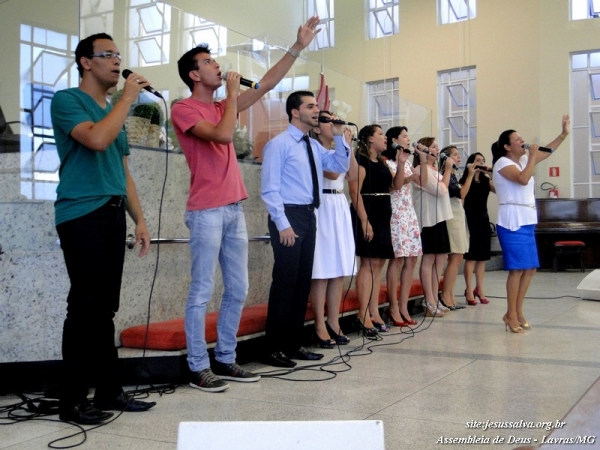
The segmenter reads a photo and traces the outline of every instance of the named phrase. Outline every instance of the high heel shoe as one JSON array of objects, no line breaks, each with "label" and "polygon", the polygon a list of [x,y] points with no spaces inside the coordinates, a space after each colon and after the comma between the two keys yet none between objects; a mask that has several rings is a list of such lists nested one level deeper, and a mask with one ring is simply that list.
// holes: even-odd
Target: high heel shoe
[{"label": "high heel shoe", "polygon": [[523,322],[525,323],[519,323],[521,328],[524,330],[529,330],[531,329],[531,325],[527,322]]},{"label": "high heel shoe", "polygon": [[413,320],[406,319],[406,318],[400,311],[400,316],[401,316],[403,321],[408,325],[417,325],[418,323],[417,321]]},{"label": "high heel shoe", "polygon": [[476,287],[473,292],[474,297],[475,297],[479,298],[480,303],[484,304],[488,304],[489,302],[489,300],[485,297],[480,295],[480,294],[477,287]]},{"label": "high heel shoe", "polygon": [[446,313],[442,312],[436,305],[429,304],[431,303],[424,303],[425,313],[425,317],[444,317]]},{"label": "high heel shoe", "polygon": [[382,323],[372,320],[372,322],[375,328],[380,332],[387,332],[391,329],[384,323]]},{"label": "high heel shoe", "polygon": [[392,315],[389,308],[388,308],[385,313],[389,319],[390,322],[394,325],[398,327],[406,327],[409,325],[403,318],[402,321],[397,321]]},{"label": "high heel shoe", "polygon": [[508,322],[506,315],[503,318],[504,324],[505,322],[505,331],[507,331],[509,330],[509,328],[512,333],[521,334],[525,332],[521,326],[516,327],[512,327]]},{"label": "high heel shoe", "polygon": [[477,301],[473,298],[472,300],[467,297],[467,292],[465,289],[464,293],[465,299],[466,297],[467,304],[471,306],[475,306],[477,305]]},{"label": "high heel shoe", "polygon": [[367,337],[368,338],[376,338],[378,337],[378,333],[377,328],[373,327],[369,328],[364,325],[361,321],[357,319],[359,328],[362,332],[363,336]]},{"label": "high heel shoe", "polygon": [[[330,325],[326,322],[326,328],[330,336],[333,336],[333,339],[337,345],[346,345],[348,344],[350,340],[347,336],[336,333]],[[341,333],[341,328],[340,331]]]},{"label": "high heel shoe", "polygon": [[316,328],[314,331],[315,339],[319,346],[324,349],[330,349],[334,347],[336,342],[332,339],[321,339],[318,334]]},{"label": "high heel shoe", "polygon": [[[439,295],[438,300],[439,298],[440,305],[447,309],[448,310],[453,311],[457,309],[456,306],[457,305],[452,305],[448,306],[444,301],[441,295]],[[443,312],[444,311],[445,312],[443,308],[441,308]]]}]

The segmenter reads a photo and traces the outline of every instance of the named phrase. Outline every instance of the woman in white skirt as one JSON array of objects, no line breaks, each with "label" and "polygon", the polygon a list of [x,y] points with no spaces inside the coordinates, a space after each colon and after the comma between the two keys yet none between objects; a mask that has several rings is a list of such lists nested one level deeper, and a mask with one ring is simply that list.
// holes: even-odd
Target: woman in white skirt
[{"label": "woman in white skirt", "polygon": [[470,188],[475,170],[474,165],[470,165],[465,168],[467,171],[467,176],[463,185],[459,184],[455,172],[460,163],[460,157],[457,148],[453,146],[446,146],[440,153],[442,160],[447,158],[453,161],[454,165],[450,170],[452,171],[448,188],[453,217],[447,220],[447,226],[450,245],[450,252],[444,273],[443,280],[444,281],[441,296],[441,301],[443,305],[451,310],[461,309],[466,306],[457,304],[454,291],[458,273],[459,266],[463,259],[463,255],[469,250],[468,232],[463,204],[463,200]]},{"label": "woman in white skirt", "polygon": [[[345,345],[350,341],[342,332],[339,323],[339,313],[343,290],[343,277],[356,274],[355,247],[348,200],[344,194],[344,178],[352,180],[358,177],[358,169],[355,157],[352,152],[349,173],[341,174],[324,171],[321,204],[316,213],[317,229],[310,298],[315,318],[315,333],[317,341],[321,348],[331,348],[335,345]],[[334,142],[331,123],[320,123],[318,127],[313,128],[310,135],[317,139],[326,149],[331,149]],[[346,128],[344,135],[347,142],[351,145],[351,131]],[[329,111],[320,111],[319,116],[330,118],[335,118]]]}]

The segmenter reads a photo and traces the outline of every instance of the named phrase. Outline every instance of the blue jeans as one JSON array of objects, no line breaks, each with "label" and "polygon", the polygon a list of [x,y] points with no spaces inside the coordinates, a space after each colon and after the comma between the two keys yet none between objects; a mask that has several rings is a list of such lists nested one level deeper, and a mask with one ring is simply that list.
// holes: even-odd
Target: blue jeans
[{"label": "blue jeans", "polygon": [[248,238],[242,205],[238,203],[221,207],[198,211],[186,211],[185,222],[190,231],[191,282],[186,305],[185,318],[185,327],[188,355],[188,364],[191,371],[197,372],[210,367],[205,336],[205,318],[208,304],[214,291],[214,277],[218,260],[221,267],[224,289],[222,300],[218,315],[217,330],[218,337],[215,349],[215,360],[228,364],[235,362],[236,337],[243,307],[248,291]]}]

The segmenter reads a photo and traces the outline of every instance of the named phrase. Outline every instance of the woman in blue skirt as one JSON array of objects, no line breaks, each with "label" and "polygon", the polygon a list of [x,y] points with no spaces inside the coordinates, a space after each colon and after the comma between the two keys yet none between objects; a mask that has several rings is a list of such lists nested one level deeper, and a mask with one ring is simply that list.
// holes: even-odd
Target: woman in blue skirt
[{"label": "woman in blue skirt", "polygon": [[531,327],[524,317],[522,307],[529,285],[539,263],[534,231],[538,219],[535,204],[533,172],[536,164],[546,159],[566,138],[570,131],[570,123],[569,116],[562,116],[562,133],[544,148],[547,151],[541,151],[539,145],[533,143],[529,148],[529,154],[526,155],[524,140],[515,130],[505,130],[491,148],[493,159],[493,178],[499,205],[497,224],[497,232],[503,254],[504,268],[509,272],[506,285],[507,289],[507,312],[503,318],[506,328],[515,333],[522,333]]}]

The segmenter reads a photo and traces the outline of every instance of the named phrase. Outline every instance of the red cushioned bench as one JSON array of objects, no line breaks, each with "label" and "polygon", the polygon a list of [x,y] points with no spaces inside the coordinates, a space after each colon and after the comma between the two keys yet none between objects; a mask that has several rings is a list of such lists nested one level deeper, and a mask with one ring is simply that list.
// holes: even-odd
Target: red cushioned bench
[{"label": "red cushioned bench", "polygon": [[[123,330],[120,335],[123,348],[129,348],[172,351],[186,349],[186,341],[183,318],[149,324],[146,346],[146,324],[135,326]],[[253,338],[264,334],[266,325],[267,303],[244,306],[237,336],[241,340]],[[216,330],[218,311],[207,313],[205,334],[207,343],[215,343],[217,339],[217,330]],[[358,299],[355,290],[350,290],[340,306],[340,312],[344,314],[352,314],[358,312]],[[413,299],[423,297],[423,290],[419,280],[415,279],[412,283],[409,297]],[[380,290],[379,299],[379,305],[387,304],[387,288],[384,284]],[[312,309],[309,304],[304,321],[309,323],[315,319]],[[443,281],[439,284],[441,289]]]}]

